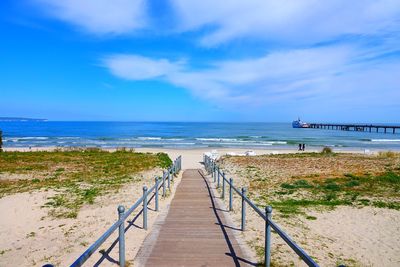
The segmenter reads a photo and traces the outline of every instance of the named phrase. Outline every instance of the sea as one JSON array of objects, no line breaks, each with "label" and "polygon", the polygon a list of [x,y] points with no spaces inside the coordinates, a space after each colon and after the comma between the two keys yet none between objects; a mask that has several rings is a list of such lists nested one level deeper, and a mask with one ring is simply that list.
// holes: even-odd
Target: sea
[{"label": "sea", "polygon": [[111,148],[116,147],[139,148],[179,148],[183,149],[198,148],[237,148],[260,149],[270,148],[283,149],[296,149],[299,143],[305,143],[307,147],[322,147],[327,146],[342,149],[373,149],[400,150],[400,133],[377,133],[314,129],[293,129],[290,123],[228,123],[206,122],[85,122],[47,121],[4,121],[0,123],[0,128],[3,132],[3,147],[94,147]]}]

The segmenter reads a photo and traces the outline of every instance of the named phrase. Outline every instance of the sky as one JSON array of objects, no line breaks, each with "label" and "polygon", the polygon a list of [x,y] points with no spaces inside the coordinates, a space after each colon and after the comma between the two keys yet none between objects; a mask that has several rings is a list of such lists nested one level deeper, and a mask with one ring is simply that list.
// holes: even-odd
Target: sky
[{"label": "sky", "polygon": [[1,0],[0,5],[0,116],[44,118],[52,120],[162,121],[193,121],[288,122],[300,117],[307,122],[400,122],[400,0],[246,0],[201,0],[84,0]]}]

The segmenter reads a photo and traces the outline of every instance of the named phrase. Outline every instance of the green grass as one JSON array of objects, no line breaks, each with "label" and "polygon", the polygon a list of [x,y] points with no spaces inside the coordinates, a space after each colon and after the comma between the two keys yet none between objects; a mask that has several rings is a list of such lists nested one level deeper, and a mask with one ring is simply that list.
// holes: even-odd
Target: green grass
[{"label": "green grass", "polygon": [[[389,171],[379,175],[373,176],[369,174],[362,176],[347,174],[340,178],[330,178],[322,180],[318,180],[308,181],[304,179],[295,180],[291,183],[282,183],[279,190],[276,190],[275,193],[267,197],[260,197],[258,202],[263,205],[269,203],[272,207],[280,212],[284,218],[292,215],[299,214],[307,216],[303,209],[314,207],[320,207],[333,208],[341,205],[368,206],[400,210],[400,176],[399,172]],[[309,216],[305,218],[309,219]]]},{"label": "green grass", "polygon": [[0,154],[0,168],[3,173],[23,176],[28,175],[30,179],[16,180],[0,180],[0,198],[6,195],[21,192],[44,189],[52,189],[58,193],[49,199],[45,206],[51,208],[50,214],[56,217],[65,217],[72,218],[76,217],[81,206],[85,204],[93,204],[97,196],[119,189],[124,184],[135,181],[134,174],[157,167],[166,168],[173,163],[166,153],[153,154],[147,153],[137,153],[125,150],[110,152],[94,149],[85,150],[78,149],[70,151],[40,152],[5,152]]},{"label": "green grass", "polygon": [[345,200],[329,199],[331,200],[325,199],[317,199],[313,200],[309,199],[302,199],[298,200],[292,199],[286,199],[288,200],[277,201],[273,201],[270,203],[273,208],[278,210],[279,211],[284,214],[306,214],[301,210],[304,208],[312,207],[317,206],[333,207],[341,205],[346,205],[351,204],[347,201]]},{"label": "green grass", "polygon": [[286,189],[290,189],[305,188],[311,188],[314,186],[310,184],[307,181],[303,180],[298,180],[291,184],[285,183],[281,184],[281,187]]}]

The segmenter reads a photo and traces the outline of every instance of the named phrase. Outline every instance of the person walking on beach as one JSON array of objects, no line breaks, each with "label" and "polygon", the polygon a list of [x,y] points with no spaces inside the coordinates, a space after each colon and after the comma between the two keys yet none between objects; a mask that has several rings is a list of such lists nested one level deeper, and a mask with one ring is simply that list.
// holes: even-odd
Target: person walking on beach
[{"label": "person walking on beach", "polygon": [[303,144],[299,143],[298,150],[301,151],[302,151],[302,145]]},{"label": "person walking on beach", "polygon": [[302,151],[305,151],[305,144],[303,142],[302,147]]}]

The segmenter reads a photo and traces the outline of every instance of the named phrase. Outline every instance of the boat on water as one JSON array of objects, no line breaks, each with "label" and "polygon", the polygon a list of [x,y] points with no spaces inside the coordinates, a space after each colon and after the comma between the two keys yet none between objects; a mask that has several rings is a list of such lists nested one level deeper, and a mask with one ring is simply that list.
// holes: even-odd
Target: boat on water
[{"label": "boat on water", "polygon": [[292,127],[295,128],[308,128],[311,126],[308,123],[304,122],[301,121],[299,117],[298,120],[293,121],[292,123]]}]

